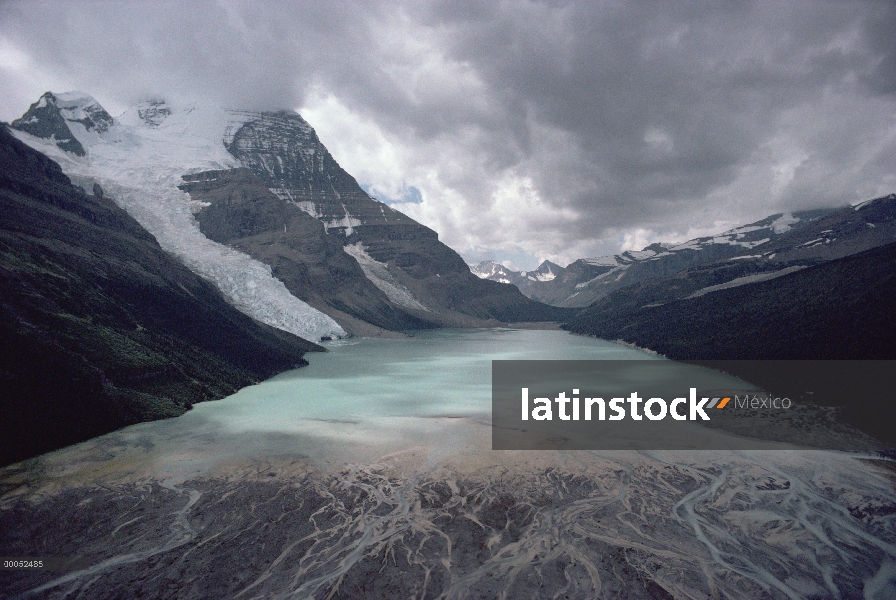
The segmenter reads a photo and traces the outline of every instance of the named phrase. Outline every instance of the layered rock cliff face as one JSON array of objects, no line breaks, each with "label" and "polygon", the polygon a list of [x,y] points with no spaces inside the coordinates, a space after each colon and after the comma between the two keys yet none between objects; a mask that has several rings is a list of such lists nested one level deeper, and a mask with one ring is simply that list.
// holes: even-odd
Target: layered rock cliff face
[{"label": "layered rock cliff face", "polygon": [[0,338],[0,428],[5,442],[0,446],[0,464],[5,464],[95,436],[129,424],[181,414],[196,402],[223,397],[245,386],[302,363],[304,352],[322,348],[285,332],[256,322],[229,305],[213,285],[197,276],[160,248],[154,237],[94,186],[93,196],[72,185],[56,163],[13,138],[4,127],[0,126]]},{"label": "layered rock cliff face", "polygon": [[[278,210],[270,200],[264,203],[271,215],[279,215],[265,226],[269,235],[279,234],[285,219],[294,219],[298,209],[321,224],[319,230],[330,239],[324,246],[331,248],[341,245],[344,252],[354,258],[368,281],[381,291],[398,312],[413,316],[421,322],[440,325],[478,325],[490,322],[557,320],[564,318],[567,313],[528,299],[512,286],[482,280],[474,276],[460,256],[438,240],[436,232],[368,196],[351,176],[342,169],[319,140],[310,125],[296,113],[244,113],[245,123],[225,138],[225,144],[231,154],[250,170],[282,203]],[[371,323],[393,323],[393,315],[373,320],[337,297],[327,301],[328,305]],[[271,265],[257,244],[228,242]],[[201,210],[197,218],[203,226],[212,229],[211,218],[203,215],[210,207]],[[316,285],[322,298],[332,295],[328,281]],[[189,183],[185,188],[196,199],[207,202],[196,187]],[[301,287],[290,281],[295,277],[280,269],[287,287]],[[331,252],[326,259],[338,271],[340,262]],[[355,282],[356,290],[370,289],[369,285]],[[254,219],[248,212],[241,218]],[[255,226],[253,236],[262,232]]]},{"label": "layered rock cliff face", "polygon": [[174,105],[161,100],[143,101],[113,120],[91,96],[82,93],[46,94],[12,125],[21,140],[60,162],[64,171],[87,189],[97,181],[110,197],[155,236],[159,243],[197,274],[214,282],[231,304],[251,317],[308,339],[321,340],[346,334],[381,335],[391,331],[442,326],[479,326],[511,321],[563,320],[567,313],[528,299],[514,287],[480,280],[471,274],[458,254],[440,242],[435,232],[372,198],[336,162],[307,123],[296,112],[256,112],[227,110],[213,105]]},{"label": "layered rock cliff face", "polygon": [[385,293],[369,280],[356,260],[343,250],[343,236],[329,235],[320,222],[292,203],[286,203],[276,196],[252,170],[241,168],[232,170],[212,171],[184,177],[185,183],[180,187],[202,206],[196,217],[202,233],[214,241],[231,246],[269,265],[274,276],[284,282],[289,292],[317,309],[337,315],[344,321],[351,322],[350,329],[364,329],[354,318],[388,330],[431,328],[434,322],[413,316],[391,302]]}]

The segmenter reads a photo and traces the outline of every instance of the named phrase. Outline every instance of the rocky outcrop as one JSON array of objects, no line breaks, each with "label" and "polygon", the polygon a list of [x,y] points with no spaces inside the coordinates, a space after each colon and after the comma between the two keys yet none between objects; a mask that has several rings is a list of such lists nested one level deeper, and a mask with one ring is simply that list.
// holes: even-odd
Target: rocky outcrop
[{"label": "rocky outcrop", "polygon": [[196,402],[223,397],[247,385],[303,363],[303,352],[322,348],[288,333],[255,322],[228,304],[214,286],[194,274],[160,248],[155,239],[95,186],[93,196],[72,185],[56,163],[13,138],[5,128],[0,128],[0,337],[0,426],[4,439],[0,463],[6,464],[137,422],[179,415]]},{"label": "rocky outcrop", "polygon": [[[212,240],[232,246],[269,265],[274,276],[283,281],[290,293],[319,310],[336,314],[342,313],[384,329],[397,330],[428,328],[435,326],[435,322],[414,316],[391,303],[388,297],[367,278],[358,262],[343,250],[343,236],[329,235],[321,223],[292,203],[285,202],[273,194],[253,171],[243,168],[223,171],[211,171],[184,177],[185,183],[180,187],[202,206],[196,216],[202,232]],[[350,322],[349,330],[355,329]]]},{"label": "rocky outcrop", "polygon": [[[379,316],[362,315],[371,302],[346,302],[346,286],[370,296],[370,285],[336,279],[332,286],[326,279],[315,284],[306,279],[301,269],[279,269],[287,288],[301,290],[313,288],[328,306],[390,329],[410,317],[432,325],[480,325],[492,322],[560,320],[569,314],[526,298],[515,287],[482,280],[472,274],[460,255],[439,241],[436,232],[367,195],[350,175],[339,166],[307,123],[296,112],[242,114],[246,122],[224,139],[229,152],[254,174],[260,183],[280,200],[279,206],[268,197],[262,204],[243,204],[242,215],[225,217],[251,223],[252,236],[261,235],[263,229],[269,239],[279,238],[286,220],[301,228],[307,240],[316,239],[317,250],[308,246],[303,259],[327,268],[341,276],[352,277],[342,258],[331,250],[340,247],[356,261],[366,279],[387,298],[393,309]],[[239,246],[260,260],[273,264],[259,244],[241,242]],[[213,236],[211,221],[221,221],[224,216],[203,216],[214,204],[200,211],[198,219]],[[192,178],[185,188],[197,200],[202,194]],[[297,209],[321,225],[315,232],[309,221],[299,219]],[[255,211],[265,211],[264,226]],[[295,237],[290,243],[294,248],[299,241]],[[285,236],[290,237],[288,223]]]},{"label": "rocky outcrop", "polygon": [[[560,320],[568,314],[529,300],[514,287],[483,282],[472,275],[458,254],[440,242],[437,233],[368,196],[336,162],[310,127],[296,112],[255,112],[226,110],[212,105],[172,105],[161,100],[143,101],[113,120],[89,94],[45,94],[14,126],[20,140],[59,159],[68,174],[87,190],[97,181],[168,250],[199,275],[214,282],[230,302],[247,315],[300,336],[315,340],[352,333],[363,335],[436,326],[478,326],[510,321]],[[186,209],[196,214],[202,236]]]},{"label": "rocky outcrop", "polygon": [[167,117],[171,115],[171,110],[163,100],[150,100],[139,104],[137,108],[137,117],[148,126],[154,128],[158,127]]}]

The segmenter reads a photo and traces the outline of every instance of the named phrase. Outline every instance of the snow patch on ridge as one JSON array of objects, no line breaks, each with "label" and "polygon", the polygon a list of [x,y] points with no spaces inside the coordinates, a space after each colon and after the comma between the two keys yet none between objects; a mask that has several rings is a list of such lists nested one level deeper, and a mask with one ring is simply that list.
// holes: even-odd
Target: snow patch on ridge
[{"label": "snow patch on ridge", "polygon": [[582,261],[589,265],[596,266],[611,266],[613,267],[618,266],[619,263],[616,256],[602,256],[604,257],[586,258],[582,259]]},{"label": "snow patch on ridge", "polygon": [[478,265],[467,265],[472,273],[481,279],[486,279],[497,272],[494,263],[488,264],[486,267],[486,261],[484,261]]},{"label": "snow patch on ridge", "polygon": [[361,241],[354,244],[344,246],[343,250],[357,261],[368,279],[385,294],[394,303],[407,308],[429,312],[428,308],[417,300],[410,291],[399,283],[389,271],[387,265],[377,261],[367,253]]},{"label": "snow patch on ridge", "polygon": [[533,277],[533,275],[528,275],[529,279],[542,282],[552,281],[556,278],[556,274],[554,273],[548,268],[547,272],[543,273],[535,273]]},{"label": "snow patch on ridge", "polygon": [[[282,282],[272,276],[270,267],[236,250],[208,239],[200,231],[192,214],[189,195],[178,188],[183,174],[242,166],[226,150],[222,141],[226,130],[240,122],[241,114],[209,106],[164,107],[171,111],[159,122],[148,122],[139,115],[139,105],[124,113],[108,131],[97,133],[69,120],[73,133],[87,150],[87,156],[79,157],[58,148],[52,140],[44,140],[16,130],[11,132],[23,142],[54,159],[71,178],[96,180],[107,194],[155,237],[163,249],[173,254],[195,273],[213,282],[231,304],[244,313],[262,322],[310,340],[346,336],[345,332],[333,319],[290,294]],[[56,97],[75,103],[94,99],[85,95],[60,94]]]},{"label": "snow patch on ridge", "polygon": [[625,271],[628,269],[629,265],[619,265],[619,266],[603,273],[585,282],[576,284],[575,289],[580,290],[592,284],[613,274],[618,273],[616,280],[617,282],[623,276]]},{"label": "snow patch on ridge", "polygon": [[639,261],[644,260],[653,256],[657,253],[652,250],[645,250],[647,249],[639,251],[626,251],[621,255],[625,257],[629,257],[633,260]]},{"label": "snow patch on ridge", "polygon": [[696,291],[685,298],[686,299],[696,298],[712,292],[741,286],[747,284],[770,280],[804,269],[807,266],[792,266],[781,270],[740,277],[721,284],[706,287]]},{"label": "snow patch on ridge", "polygon": [[785,213],[770,225],[775,234],[781,234],[790,230],[792,225],[799,222],[801,220],[790,213]]},{"label": "snow patch on ridge", "polygon": [[[323,216],[322,213],[318,212],[317,207],[313,201],[290,201],[295,205],[301,210],[312,217],[318,219]],[[290,199],[292,196],[290,193],[289,195]]]},{"label": "snow patch on ridge", "polygon": [[[351,215],[343,203],[342,206],[345,216],[341,219],[332,219],[329,221],[324,223],[325,230],[329,231],[331,229],[342,229],[345,236],[348,237],[352,235],[354,231],[354,227],[362,225],[361,221]],[[307,203],[314,207],[313,203]]]}]

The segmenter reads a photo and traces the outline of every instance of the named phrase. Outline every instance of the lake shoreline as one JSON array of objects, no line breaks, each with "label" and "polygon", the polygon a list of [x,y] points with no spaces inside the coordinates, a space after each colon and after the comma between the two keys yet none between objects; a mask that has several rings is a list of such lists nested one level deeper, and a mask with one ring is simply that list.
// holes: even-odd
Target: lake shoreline
[{"label": "lake shoreline", "polygon": [[[868,581],[887,578],[886,566],[896,562],[896,538],[888,524],[895,511],[893,474],[880,468],[881,456],[827,451],[493,451],[489,412],[490,360],[521,357],[633,357],[638,351],[610,343],[546,331],[497,329],[436,331],[408,339],[340,340],[307,367],[282,374],[222,400],[198,404],[181,418],[139,424],[0,470],[0,554],[7,556],[86,556],[91,566],[80,573],[4,571],[4,589],[14,596],[32,592],[46,598],[135,596],[201,598],[240,597],[437,597],[568,595],[572,598],[684,596],[785,597],[799,588],[801,594],[857,596]],[[829,539],[843,540],[832,553]]]}]

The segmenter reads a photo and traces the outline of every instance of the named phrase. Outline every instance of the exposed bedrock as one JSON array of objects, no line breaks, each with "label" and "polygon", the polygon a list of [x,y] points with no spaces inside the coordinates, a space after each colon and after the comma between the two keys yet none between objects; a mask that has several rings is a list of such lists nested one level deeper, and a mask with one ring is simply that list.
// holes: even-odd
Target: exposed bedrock
[{"label": "exposed bedrock", "polygon": [[258,176],[247,168],[222,171],[213,171],[185,177],[185,182],[181,187],[195,200],[205,204],[196,215],[202,233],[214,241],[232,246],[269,265],[274,276],[281,280],[292,294],[322,311],[330,313],[335,309],[382,328],[394,330],[434,327],[434,322],[416,317],[391,304],[385,293],[368,280],[356,260],[343,250],[344,236],[330,235],[321,223],[293,204],[280,199],[267,188]]},{"label": "exposed bedrock", "polygon": [[[226,142],[229,151],[259,178],[260,182],[282,201],[281,206],[297,208],[322,224],[325,234],[340,240],[343,246],[356,246],[365,259],[384,265],[390,275],[385,283],[366,270],[369,279],[386,292],[392,304],[420,319],[443,325],[481,325],[491,320],[500,322],[561,320],[573,314],[526,298],[516,287],[478,279],[459,255],[440,241],[436,232],[367,195],[352,177],[339,166],[307,123],[295,112],[255,113]],[[282,223],[275,224],[282,231]]]}]

